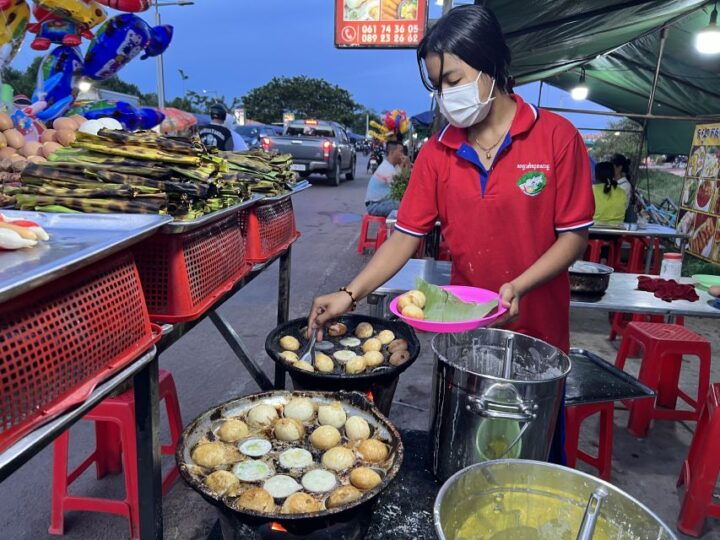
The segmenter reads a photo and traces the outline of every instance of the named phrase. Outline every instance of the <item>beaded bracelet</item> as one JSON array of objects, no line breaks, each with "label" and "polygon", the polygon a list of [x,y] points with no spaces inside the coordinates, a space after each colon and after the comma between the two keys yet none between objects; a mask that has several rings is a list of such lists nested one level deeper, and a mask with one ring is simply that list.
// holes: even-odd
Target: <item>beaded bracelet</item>
[{"label": "beaded bracelet", "polygon": [[352,302],[350,311],[355,311],[357,307],[357,303],[352,292],[350,291],[345,287],[341,287],[339,290],[340,292],[344,292],[348,294],[350,297]]}]

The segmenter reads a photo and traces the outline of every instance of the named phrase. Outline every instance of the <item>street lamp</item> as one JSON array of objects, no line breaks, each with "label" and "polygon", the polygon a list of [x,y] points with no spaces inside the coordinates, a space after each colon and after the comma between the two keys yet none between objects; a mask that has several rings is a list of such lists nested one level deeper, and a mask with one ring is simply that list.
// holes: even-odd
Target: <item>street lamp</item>
[{"label": "street lamp", "polygon": [[709,25],[696,34],[695,42],[695,46],[698,51],[703,54],[715,54],[720,53],[720,30],[717,24],[717,15],[718,17],[717,7],[715,6],[711,13]]},{"label": "street lamp", "polygon": [[[157,83],[158,108],[165,108],[165,93],[164,74],[163,55],[161,54],[156,57]],[[161,2],[155,0],[154,4],[155,8],[155,22],[156,26],[161,26],[161,20],[159,8],[169,6],[185,6],[194,5],[193,1],[182,0],[175,2]]]}]

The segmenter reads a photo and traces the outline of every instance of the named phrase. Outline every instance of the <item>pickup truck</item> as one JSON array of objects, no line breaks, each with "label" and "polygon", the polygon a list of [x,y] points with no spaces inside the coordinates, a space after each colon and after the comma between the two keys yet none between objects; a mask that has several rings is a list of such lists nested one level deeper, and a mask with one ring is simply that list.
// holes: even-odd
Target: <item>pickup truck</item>
[{"label": "pickup truck", "polygon": [[268,152],[275,151],[292,155],[293,159],[292,169],[296,171],[303,179],[315,173],[325,174],[332,184],[338,187],[344,175],[348,180],[354,180],[357,157],[354,146],[348,138],[344,128],[335,122],[307,119],[293,121],[287,125],[282,136],[264,136],[261,140],[262,148]]}]

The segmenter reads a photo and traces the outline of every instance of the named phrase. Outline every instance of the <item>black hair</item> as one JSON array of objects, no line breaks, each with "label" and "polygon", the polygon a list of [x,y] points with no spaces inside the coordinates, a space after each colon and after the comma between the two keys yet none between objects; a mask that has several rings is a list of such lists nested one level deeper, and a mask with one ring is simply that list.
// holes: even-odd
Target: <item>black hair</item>
[{"label": "black hair", "polygon": [[617,153],[612,156],[611,161],[612,165],[621,167],[623,173],[629,182],[631,180],[629,171],[631,162],[630,160],[620,153]]},{"label": "black hair", "polygon": [[217,119],[221,121],[225,121],[227,114],[225,108],[222,104],[216,103],[210,106],[209,110],[209,114],[211,119]]},{"label": "black hair", "polygon": [[[475,69],[494,78],[496,87],[505,92],[512,91],[513,82],[509,70],[511,54],[496,16],[490,9],[479,5],[463,5],[454,8],[436,22],[428,31],[417,48],[417,59],[423,84],[427,89],[442,92],[442,78],[444,70],[444,57],[445,53],[454,55]],[[423,60],[431,53],[439,53],[441,65],[439,87],[434,88],[423,66]]]},{"label": "black hair", "polygon": [[595,177],[598,182],[604,183],[603,192],[607,194],[613,189],[617,188],[618,184],[614,177],[614,168],[612,163],[608,161],[605,161],[595,164]]},{"label": "black hair", "polygon": [[386,147],[385,149],[388,154],[395,148],[393,147],[399,146],[403,147],[404,146],[402,142],[394,140],[390,140],[386,142]]}]

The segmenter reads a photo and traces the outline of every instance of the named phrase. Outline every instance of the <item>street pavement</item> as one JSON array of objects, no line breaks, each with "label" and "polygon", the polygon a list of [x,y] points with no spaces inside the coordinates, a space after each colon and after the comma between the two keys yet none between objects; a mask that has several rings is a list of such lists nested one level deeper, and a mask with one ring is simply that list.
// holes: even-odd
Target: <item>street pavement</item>
[{"label": "street pavement", "polygon": [[[362,157],[358,164],[359,178],[332,188],[322,178],[312,179],[315,186],[293,198],[298,226],[303,235],[293,247],[290,317],[306,316],[312,298],[317,294],[336,290],[347,283],[369,258],[355,253],[367,177],[364,173],[366,161]],[[649,438],[642,440],[630,436],[625,428],[627,415],[624,411],[616,411],[615,437],[612,481],[645,503],[673,528],[679,508],[679,495],[674,482],[692,437],[693,423],[655,422]],[[214,405],[259,390],[210,322],[203,322],[161,356],[161,368],[172,371],[179,395],[184,425]],[[0,539],[39,539],[52,538],[47,532],[50,516],[51,450],[45,449],[0,486]],[[265,372],[272,378],[273,368],[264,351],[264,337],[274,328],[276,315],[277,265],[226,302],[220,311],[233,325]],[[432,379],[432,356],[427,335],[420,335],[423,353],[401,378],[390,419],[404,429],[427,429]],[[215,510],[179,479],[164,499],[164,533],[168,539],[206,539],[215,522]],[[104,514],[68,512],[65,519],[66,539],[123,539],[129,537],[125,518]],[[615,356],[616,346],[607,341],[607,314],[578,311],[572,315],[573,345],[591,350],[610,360]],[[71,494],[120,498],[124,495],[122,474],[96,480],[92,467],[72,485]],[[71,429],[71,465],[77,465],[93,449],[94,437],[90,423],[81,422]],[[688,320],[687,325],[713,340],[713,351],[720,350],[717,322]],[[693,392],[697,375],[696,362],[687,360],[684,364],[682,383]],[[583,445],[593,448],[597,425],[590,419],[583,428]],[[711,522],[704,539],[720,539],[718,522]],[[712,380],[720,380],[720,371],[714,366]],[[174,462],[172,457],[164,457],[164,463],[167,468]],[[628,369],[637,371],[638,361],[631,361]],[[387,539],[403,537],[388,533]],[[593,471],[581,464],[579,469]]]}]

